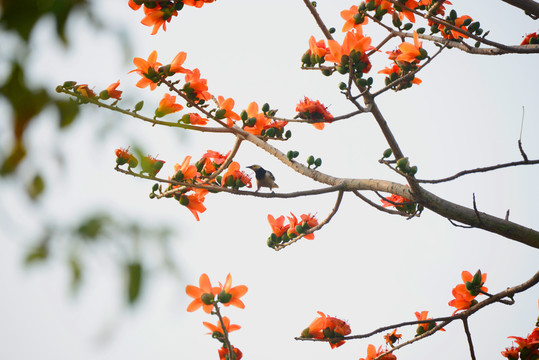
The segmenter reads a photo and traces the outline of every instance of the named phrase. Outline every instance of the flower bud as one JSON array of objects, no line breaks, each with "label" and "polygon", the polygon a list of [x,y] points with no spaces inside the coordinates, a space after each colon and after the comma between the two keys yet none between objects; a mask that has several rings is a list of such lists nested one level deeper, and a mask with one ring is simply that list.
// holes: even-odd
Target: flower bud
[{"label": "flower bud", "polygon": [[187,206],[189,204],[189,200],[187,196],[182,195],[179,200],[179,203],[184,206]]},{"label": "flower bud", "polygon": [[404,170],[408,168],[408,166],[409,162],[408,157],[402,157],[404,158],[400,158],[397,162],[397,168],[404,172]]},{"label": "flower bud", "polygon": [[133,156],[129,159],[129,163],[128,167],[130,168],[134,168],[137,167],[138,163],[138,160],[134,157]]},{"label": "flower bud", "polygon": [[77,82],[75,81],[65,81],[62,86],[67,89],[71,88],[76,85]]},{"label": "flower bud", "polygon": [[226,113],[226,109],[220,109],[216,111],[214,117],[217,119],[223,119]]},{"label": "flower bud", "polygon": [[313,165],[315,160],[313,155],[309,156],[307,159],[307,163],[309,166]]},{"label": "flower bud", "polygon": [[322,163],[322,159],[320,158],[316,158],[314,164],[316,167],[320,167]]},{"label": "flower bud", "polygon": [[248,115],[246,111],[244,110],[240,113],[240,117],[242,121],[246,121],[248,119]]},{"label": "flower bud", "polygon": [[155,192],[159,189],[159,184],[157,183],[155,183],[152,188],[152,191]]},{"label": "flower bud", "polygon": [[203,293],[201,296],[201,301],[206,305],[210,305],[214,303],[214,295],[210,293]]},{"label": "flower bud", "polygon": [[232,297],[232,295],[228,293],[223,290],[218,295],[218,301],[219,301],[224,304],[229,302]]},{"label": "flower bud", "polygon": [[403,26],[403,30],[407,31],[411,29],[413,26],[413,24],[412,23],[408,23]]},{"label": "flower bud", "polygon": [[275,135],[275,128],[271,128],[267,129],[265,134],[266,134],[267,137],[274,137]]},{"label": "flower bud", "polygon": [[392,150],[390,148],[386,149],[383,153],[383,158],[389,158],[392,154]]},{"label": "flower bud", "polygon": [[290,130],[287,130],[285,133],[285,138],[288,139],[290,138],[292,134]]},{"label": "flower bud", "polygon": [[245,121],[245,125],[251,127],[255,125],[257,120],[256,118],[252,117],[250,118],[249,118]]}]

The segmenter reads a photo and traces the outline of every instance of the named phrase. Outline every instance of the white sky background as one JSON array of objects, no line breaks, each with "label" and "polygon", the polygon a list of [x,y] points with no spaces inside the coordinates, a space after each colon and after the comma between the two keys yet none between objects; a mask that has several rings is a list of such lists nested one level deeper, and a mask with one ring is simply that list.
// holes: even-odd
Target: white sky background
[{"label": "white sky background", "polygon": [[[231,341],[250,359],[356,359],[366,356],[367,344],[382,345],[382,335],[330,350],[328,345],[293,340],[315,318],[317,310],[348,320],[353,334],[364,333],[384,325],[415,319],[414,311],[429,310],[432,316],[449,316],[454,309],[447,305],[462,270],[487,272],[489,290],[494,293],[527,280],[537,271],[538,251],[485,231],[458,229],[426,209],[420,218],[408,221],[379,212],[347,193],[338,215],[310,241],[304,240],[277,253],[264,245],[270,230],[265,217],[314,212],[323,220],[333,206],[336,194],[287,200],[238,197],[225,194],[207,196],[200,222],[174,201],[147,199],[152,183],[115,173],[113,149],[138,142],[167,162],[160,175],[165,176],[188,154],[197,160],[208,148],[225,153],[235,141],[231,136],[181,133],[148,125],[122,116],[92,109],[70,130],[54,139],[46,116],[29,134],[33,147],[47,154],[58,142],[71,172],[62,175],[56,165],[46,169],[60,180],[42,200],[41,209],[66,224],[95,209],[106,208],[130,219],[145,219],[149,224],[175,227],[178,231],[172,250],[181,268],[180,277],[152,275],[139,304],[130,310],[122,300],[121,275],[110,258],[96,250],[79,296],[69,297],[68,274],[62,260],[25,270],[20,262],[36,228],[20,195],[2,192],[2,208],[10,222],[2,221],[0,267],[0,325],[0,359],[217,359],[218,343],[206,334],[202,321],[217,322],[202,311],[188,313],[184,310],[191,299],[183,292],[186,284],[196,284],[204,271],[215,284],[231,272],[235,284],[247,284],[246,309],[227,308],[222,312],[243,329],[231,334]],[[212,94],[235,98],[238,113],[252,101],[267,102],[283,116],[293,118],[296,103],[305,96],[322,101],[335,116],[354,110],[339,93],[337,84],[345,78],[337,74],[327,78],[313,71],[300,71],[300,57],[307,48],[308,36],[323,37],[302,1],[219,1],[199,9],[187,8],[155,37],[149,28],[139,24],[143,12],[130,11],[125,1],[95,1],[96,9],[104,21],[127,32],[134,41],[134,55],[145,59],[155,48],[160,62],[167,63],[180,51],[188,52],[186,68],[200,68]],[[419,167],[418,178],[441,178],[466,169],[522,159],[517,148],[523,106],[527,109],[522,140],[529,158],[538,158],[537,55],[473,56],[454,50],[445,52],[419,74],[424,83],[403,92],[383,94],[377,102],[405,154]],[[144,97],[146,114],[151,114],[165,90],[141,90],[134,87],[140,76],[126,73],[135,67],[123,58],[118,40],[106,33],[90,33],[84,20],[70,22],[71,40],[79,39],[73,50],[66,52],[50,40],[51,23],[42,23],[43,31],[34,39],[37,54],[31,66],[33,80],[51,87],[72,79],[100,90],[120,78],[126,108]],[[298,150],[303,161],[311,154],[324,159],[321,171],[335,176],[402,180],[377,162],[386,146],[373,119],[367,115],[329,125],[321,132],[308,125],[289,125],[294,135],[288,143],[278,143],[282,151]],[[502,217],[511,208],[511,220],[537,230],[538,167],[524,167],[465,177],[451,183],[425,187],[443,198],[470,207],[475,192],[479,210]],[[492,305],[469,319],[478,359],[494,359],[510,342],[507,335],[526,336],[533,328],[537,313],[538,287],[516,296],[515,306]],[[520,44],[523,35],[537,30],[536,23],[505,3],[453,0],[455,9],[480,21],[490,39],[509,44]],[[397,352],[398,359],[470,358],[462,325],[453,323],[444,332]],[[273,170],[282,193],[321,187],[305,180],[254,146],[245,143],[236,159],[243,167],[256,163]],[[327,25],[336,27],[335,39],[342,40],[340,12],[356,2],[320,0],[317,7]],[[372,57],[374,83],[383,84],[383,76],[375,72],[391,64],[384,53]],[[363,30],[376,44],[386,35],[372,24]],[[95,128],[115,127],[114,136],[95,135]],[[408,339],[415,333],[415,326],[399,330]],[[425,46],[431,55],[435,47]]]}]

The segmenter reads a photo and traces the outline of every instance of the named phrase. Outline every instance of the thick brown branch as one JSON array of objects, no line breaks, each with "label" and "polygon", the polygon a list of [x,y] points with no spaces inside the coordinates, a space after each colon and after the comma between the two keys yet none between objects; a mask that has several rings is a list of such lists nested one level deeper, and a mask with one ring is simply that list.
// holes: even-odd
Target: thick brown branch
[{"label": "thick brown branch", "polygon": [[539,5],[536,1],[528,0],[501,0],[515,7],[517,7],[534,16],[536,20],[539,16]]}]

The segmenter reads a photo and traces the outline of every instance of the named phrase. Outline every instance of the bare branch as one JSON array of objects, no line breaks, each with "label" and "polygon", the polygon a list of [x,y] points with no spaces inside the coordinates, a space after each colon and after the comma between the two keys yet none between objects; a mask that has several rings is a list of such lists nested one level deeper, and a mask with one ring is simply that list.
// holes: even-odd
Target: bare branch
[{"label": "bare branch", "polygon": [[366,203],[380,211],[388,213],[394,215],[398,215],[406,217],[410,216],[409,215],[399,211],[395,210],[388,209],[384,207],[373,202],[369,199],[355,190],[351,191],[358,197]]},{"label": "bare branch", "polygon": [[515,7],[517,7],[523,10],[535,19],[539,18],[539,5],[536,1],[528,0],[501,0]]},{"label": "bare branch", "polygon": [[462,320],[464,328],[464,330],[466,334],[469,347],[470,351],[471,358],[472,360],[476,360],[475,354],[474,352],[474,348],[472,340],[471,335],[468,324],[467,318],[463,318]]},{"label": "bare branch", "polygon": [[434,180],[417,179],[417,183],[424,183],[435,184],[450,181],[465,175],[486,172],[514,166],[539,164],[539,160],[523,160],[525,161],[520,161],[508,163],[501,164],[485,167],[462,171],[456,174],[445,178]]},{"label": "bare branch", "polygon": [[333,40],[333,38],[331,34],[322,20],[316,9],[309,0],[303,0],[305,4],[311,13],[320,28],[324,34],[325,37],[329,40]]}]

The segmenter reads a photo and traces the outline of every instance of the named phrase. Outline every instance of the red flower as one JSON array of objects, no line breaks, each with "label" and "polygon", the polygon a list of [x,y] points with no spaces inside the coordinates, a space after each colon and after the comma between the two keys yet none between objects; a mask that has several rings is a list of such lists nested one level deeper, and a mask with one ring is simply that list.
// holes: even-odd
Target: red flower
[{"label": "red flower", "polygon": [[224,306],[228,306],[232,305],[242,309],[245,308],[245,304],[239,299],[245,295],[248,290],[247,286],[243,285],[232,287],[232,279],[231,274],[228,274],[225,282],[224,287],[220,282],[220,291],[218,295],[218,299]]},{"label": "red flower", "polygon": [[[216,325],[207,322],[203,322],[204,326],[205,326],[212,332],[207,334],[213,335],[218,332],[217,336],[218,335],[224,336],[224,332],[221,323],[221,321],[218,321]],[[238,330],[242,327],[241,326],[234,324],[231,325],[228,317],[224,316],[223,318],[223,322],[227,333]]]},{"label": "red flower", "polygon": [[169,71],[173,73],[190,73],[191,71],[182,67],[181,65],[183,64],[186,59],[187,54],[184,52],[179,52],[171,62]]},{"label": "red flower", "polygon": [[128,149],[127,149],[120,148],[115,150],[115,155],[117,156],[116,163],[120,166],[129,163],[129,167],[136,167],[138,164],[138,160],[130,153],[129,153]]},{"label": "red flower", "polygon": [[474,300],[476,296],[471,295],[464,284],[458,284],[452,291],[452,293],[455,298],[448,303],[448,305],[456,308],[457,309],[453,312],[453,316],[458,310],[466,310],[470,308],[474,304]]},{"label": "red flower", "polygon": [[174,113],[179,111],[183,109],[183,106],[175,103],[176,99],[176,96],[172,96],[166,93],[165,92],[164,96],[160,102],[158,107],[155,112],[155,116],[158,117],[162,117],[168,114]]},{"label": "red flower", "polygon": [[398,195],[392,194],[391,196],[386,198],[387,199],[381,199],[382,205],[384,207],[386,207],[397,206],[392,203],[401,204],[403,204],[407,202],[410,202],[410,200]]},{"label": "red flower", "polygon": [[166,31],[166,23],[171,21],[172,17],[178,15],[177,11],[174,9],[172,4],[164,8],[163,8],[158,4],[153,8],[149,8],[145,6],[144,9],[145,17],[141,21],[142,24],[148,26],[153,26],[152,35],[155,35],[158,31],[160,27],[163,27],[163,30]]},{"label": "red flower", "polygon": [[393,344],[399,340],[402,336],[403,335],[399,334],[396,333],[397,329],[394,329],[392,333],[387,333],[384,337],[386,341],[386,344],[388,344],[393,347]]},{"label": "red flower", "polygon": [[342,338],[351,333],[350,326],[344,321],[334,317],[326,316],[323,312],[317,311],[320,316],[313,321],[301,334],[302,337],[310,337],[318,339],[332,339],[334,340],[329,342],[332,349],[342,345],[346,342]]},{"label": "red flower", "polygon": [[298,117],[309,120],[314,120],[313,124],[316,128],[320,130],[324,128],[324,122],[332,122],[334,118],[327,110],[327,108],[317,100],[315,101],[310,100],[308,97],[304,97],[304,100],[300,101],[297,105],[296,110],[298,113]]},{"label": "red flower", "polygon": [[201,74],[199,69],[195,68],[192,72],[186,73],[185,80],[186,84],[185,84],[183,89],[188,97],[192,100],[204,100],[206,101],[211,99],[211,95],[208,91],[207,80],[200,78]]},{"label": "red flower", "polygon": [[222,180],[221,187],[229,186],[233,188],[238,188],[246,185],[249,189],[252,186],[250,177],[243,172],[239,170],[240,168],[240,164],[236,162],[232,162],[227,169],[226,173],[222,176]]},{"label": "red flower", "polygon": [[119,79],[118,81],[108,86],[106,90],[108,97],[118,99],[116,100],[121,100],[121,97],[122,91],[117,90],[117,86],[118,87],[120,83]]},{"label": "red flower", "polygon": [[213,304],[215,300],[215,296],[218,294],[220,289],[217,287],[212,287],[209,278],[204,272],[199,279],[199,287],[191,285],[187,285],[186,290],[186,294],[195,299],[188,305],[187,310],[188,312],[192,312],[202,307],[205,312],[209,314],[213,309]]},{"label": "red flower", "polygon": [[211,3],[215,1],[216,0],[183,0],[184,5],[193,6],[197,8],[203,7],[202,6],[206,3]]},{"label": "red flower", "polygon": [[354,17],[358,12],[358,6],[352,5],[349,10],[344,10],[340,12],[341,18],[345,19],[345,24],[343,25],[342,32],[346,32],[352,29],[356,29],[357,31],[361,31],[362,24],[363,25],[364,25],[368,23],[368,17],[364,16],[362,21],[359,24]]},{"label": "red flower", "polygon": [[188,120],[191,125],[206,125],[208,121],[208,119],[203,118],[199,115],[195,113],[189,113],[188,116]]},{"label": "red flower", "polygon": [[[535,33],[527,34],[524,39],[520,45],[524,45],[533,44],[531,43],[537,44],[538,42],[538,37],[537,32],[533,32]],[[535,40],[532,40],[533,39]]]},{"label": "red flower", "polygon": [[197,170],[196,166],[190,164],[191,156],[186,156],[186,157],[180,166],[180,164],[175,164],[174,169],[175,173],[172,180],[181,181],[193,180],[200,175]]},{"label": "red flower", "polygon": [[240,118],[238,114],[233,111],[233,108],[235,104],[234,100],[232,98],[228,98],[226,99],[222,96],[218,96],[218,102],[220,110],[224,110],[224,113],[222,117],[227,119],[227,126],[231,127],[233,124],[233,120],[240,120]]},{"label": "red flower", "polygon": [[157,59],[157,52],[154,50],[149,56],[147,61],[141,58],[135,57],[133,63],[138,68],[129,72],[137,72],[142,78],[137,82],[136,86],[140,88],[144,88],[150,85],[150,89],[153,90],[157,87],[157,83],[161,77],[158,76],[159,68],[162,64],[156,61]]},{"label": "red flower", "polygon": [[[437,323],[433,322],[424,322],[426,323],[422,323],[418,324],[417,333],[418,335],[423,333],[435,327]],[[428,311],[422,311],[420,312],[415,312],[415,315],[418,321],[426,320],[430,320],[432,318],[428,318]],[[443,328],[439,330],[442,331],[446,331]]]},{"label": "red flower", "polygon": [[273,233],[274,234],[278,237],[280,237],[289,229],[290,225],[286,225],[285,227],[284,223],[285,217],[282,215],[276,219],[271,215],[268,214],[267,218]]},{"label": "red flower", "polygon": [[90,89],[89,88],[87,84],[80,84],[82,85],[77,85],[74,90],[83,96],[88,98],[92,98],[96,96],[96,94]]},{"label": "red flower", "polygon": [[[378,357],[386,352],[381,350],[381,346],[376,350],[375,346],[371,344],[369,344],[367,350],[367,357],[365,358],[361,358],[358,360],[371,360]],[[396,356],[392,353],[388,353],[380,358],[380,359],[387,360],[397,360]]]},{"label": "red flower", "polygon": [[422,42],[419,42],[417,32],[414,31],[414,44],[404,42],[399,45],[399,49],[402,53],[397,56],[395,61],[397,62],[401,61],[409,63],[416,63],[420,60],[426,57],[426,51],[422,47]]},{"label": "red flower", "polygon": [[[223,347],[218,350],[220,360],[232,360],[232,359],[229,359],[229,350]],[[232,347],[233,355],[233,360],[239,360],[242,358],[242,353],[238,348],[234,347]],[[186,2],[189,0],[183,0]]]}]

